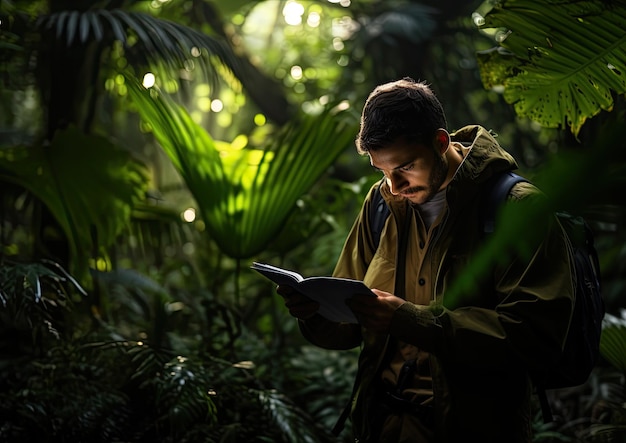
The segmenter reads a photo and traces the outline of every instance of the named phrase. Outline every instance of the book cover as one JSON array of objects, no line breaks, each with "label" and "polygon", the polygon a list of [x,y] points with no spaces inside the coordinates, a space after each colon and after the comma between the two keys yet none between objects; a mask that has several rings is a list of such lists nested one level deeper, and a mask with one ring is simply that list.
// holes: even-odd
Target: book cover
[{"label": "book cover", "polygon": [[354,314],[346,304],[346,300],[354,295],[366,295],[377,296],[361,281],[334,277],[318,276],[305,278],[297,272],[262,263],[254,262],[250,267],[278,285],[284,285],[292,287],[302,294],[314,300],[320,304],[318,313],[327,319],[336,322],[359,323]]}]

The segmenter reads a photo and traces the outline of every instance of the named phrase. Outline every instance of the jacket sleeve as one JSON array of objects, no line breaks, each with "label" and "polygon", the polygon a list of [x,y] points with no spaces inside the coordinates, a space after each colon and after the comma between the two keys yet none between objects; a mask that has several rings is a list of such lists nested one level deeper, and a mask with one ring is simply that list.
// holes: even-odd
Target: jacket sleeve
[{"label": "jacket sleeve", "polygon": [[[341,253],[332,276],[359,280],[363,280],[369,264],[375,252],[369,226],[369,215],[372,192],[378,184],[374,184],[371,188],[345,242]],[[300,329],[304,337],[313,344],[326,349],[349,349],[359,346],[362,339],[360,325],[331,322],[316,314],[311,320],[299,321]]]},{"label": "jacket sleeve", "polygon": [[[558,358],[563,346],[573,308],[574,292],[572,281],[572,255],[566,235],[556,217],[551,218],[543,230],[538,223],[530,223],[540,219],[540,212],[535,212],[536,217],[525,215],[525,231],[533,231],[521,242],[517,242],[517,249],[511,248],[507,261],[495,267],[492,288],[481,287],[483,291],[495,293],[493,306],[469,303],[450,310],[443,305],[422,306],[406,303],[397,310],[392,321],[391,334],[401,339],[420,347],[449,362],[477,367],[501,367],[522,362],[529,370],[538,370]],[[509,232],[507,237],[520,238],[513,235]]]}]

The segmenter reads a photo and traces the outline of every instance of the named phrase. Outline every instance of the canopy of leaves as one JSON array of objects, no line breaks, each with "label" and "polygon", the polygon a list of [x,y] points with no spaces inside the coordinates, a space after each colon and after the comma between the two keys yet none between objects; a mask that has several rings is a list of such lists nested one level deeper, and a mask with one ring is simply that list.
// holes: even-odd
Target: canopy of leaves
[{"label": "canopy of leaves", "polygon": [[568,127],[577,135],[585,121],[605,110],[611,110],[614,104],[612,93],[626,94],[626,22],[626,6],[621,2],[608,2],[597,0],[564,1],[560,0],[510,0],[498,2],[484,17],[476,16],[476,20],[482,29],[501,28],[497,36],[501,47],[477,54],[483,81],[486,88],[504,87],[504,98],[514,106],[518,115],[529,118],[548,128]]}]

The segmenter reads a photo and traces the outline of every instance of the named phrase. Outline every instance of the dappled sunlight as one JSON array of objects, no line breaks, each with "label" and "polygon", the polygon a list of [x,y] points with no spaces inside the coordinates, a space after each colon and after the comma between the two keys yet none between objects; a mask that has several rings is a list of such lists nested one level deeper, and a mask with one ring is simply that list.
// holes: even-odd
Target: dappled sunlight
[{"label": "dappled sunlight", "polygon": [[317,27],[320,25],[321,21],[321,17],[319,13],[314,11],[309,14],[309,15],[307,19],[307,25],[311,27]]},{"label": "dappled sunlight", "polygon": [[196,218],[196,212],[194,208],[189,208],[182,212],[182,219],[186,222],[193,222]]},{"label": "dappled sunlight", "polygon": [[[255,64],[258,62],[255,55],[264,51],[267,55],[263,62],[266,71],[271,73],[285,87],[288,100],[305,112],[316,112],[319,108],[315,102],[318,98],[319,91],[326,89],[340,80],[341,67],[346,65],[350,58],[343,53],[347,47],[345,41],[351,39],[359,28],[358,22],[352,19],[345,10],[337,5],[347,8],[351,3],[338,1],[328,2],[318,2],[290,0],[286,2],[258,2],[246,16],[238,15],[232,20],[240,32],[241,44],[249,49]],[[333,42],[330,52],[327,42]]]},{"label": "dappled sunlight", "polygon": [[[218,150],[224,171],[228,177],[233,187],[241,188],[242,191],[251,189],[254,186],[260,186],[264,183],[266,175],[269,169],[269,165],[274,158],[274,153],[270,151],[265,151],[258,149],[246,149],[248,141],[244,135],[239,135],[230,143],[216,140],[215,145]],[[236,199],[233,207],[240,210],[247,201],[240,198],[241,192],[236,192]]]},{"label": "dappled sunlight", "polygon": [[267,121],[266,117],[262,114],[256,114],[254,117],[254,122],[256,126],[262,126],[266,124],[267,122]]},{"label": "dappled sunlight", "polygon": [[329,3],[338,4],[341,6],[345,7],[349,7],[351,4],[351,0],[328,0]]},{"label": "dappled sunlight", "polygon": [[156,78],[154,74],[152,73],[146,73],[143,78],[142,84],[146,89],[153,87],[156,83]]},{"label": "dappled sunlight", "polygon": [[[558,207],[586,215],[597,229],[604,292],[613,309],[622,309],[626,255],[624,235],[624,120],[626,10],[620,1],[492,1],[471,18],[471,7],[447,8],[422,2],[329,0],[227,1],[151,0],[144,2],[57,2],[39,0],[1,2],[0,40],[3,50],[0,131],[1,250],[0,323],[4,373],[0,405],[2,442],[51,440],[72,443],[88,441],[194,441],[205,440],[331,442],[329,433],[352,390],[360,349],[337,351],[308,346],[275,287],[255,278],[246,264],[259,258],[299,269],[305,275],[330,275],[368,189],[381,176],[353,149],[361,110],[370,89],[384,79],[406,75],[430,82],[446,105],[451,131],[464,124],[485,124],[549,199],[548,211]],[[609,365],[626,372],[626,316],[608,318],[603,337],[602,375],[574,395],[557,397],[559,421],[549,425],[534,420],[539,439],[582,439],[591,419],[595,438],[624,413],[623,402],[611,402],[625,385]],[[499,275],[489,271],[508,258],[533,260],[520,232],[536,231],[541,208],[520,207],[502,214],[499,232],[491,234],[472,258],[451,252],[444,258],[454,270],[441,288],[453,305]],[[475,53],[493,47],[480,64]],[[610,123],[619,127],[611,138]]]},{"label": "dappled sunlight", "polygon": [[292,67],[290,73],[292,78],[296,80],[298,80],[302,79],[303,75],[302,67],[295,65],[293,66]]},{"label": "dappled sunlight", "polygon": [[222,101],[219,99],[215,99],[210,102],[210,110],[213,112],[219,113],[220,112],[224,109],[224,105]]},{"label": "dappled sunlight", "polygon": [[283,9],[283,14],[285,22],[290,25],[300,25],[302,22],[302,17],[305,11],[304,6],[299,3],[295,1],[288,1]]}]

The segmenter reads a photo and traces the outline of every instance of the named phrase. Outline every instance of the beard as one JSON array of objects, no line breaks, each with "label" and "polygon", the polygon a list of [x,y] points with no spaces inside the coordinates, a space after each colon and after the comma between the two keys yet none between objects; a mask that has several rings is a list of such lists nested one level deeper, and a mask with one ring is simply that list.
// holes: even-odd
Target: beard
[{"label": "beard", "polygon": [[448,164],[447,159],[443,156],[435,155],[433,165],[427,186],[419,186],[403,191],[403,194],[408,194],[425,193],[422,201],[417,204],[422,204],[431,200],[440,190],[447,177],[448,171]]}]

